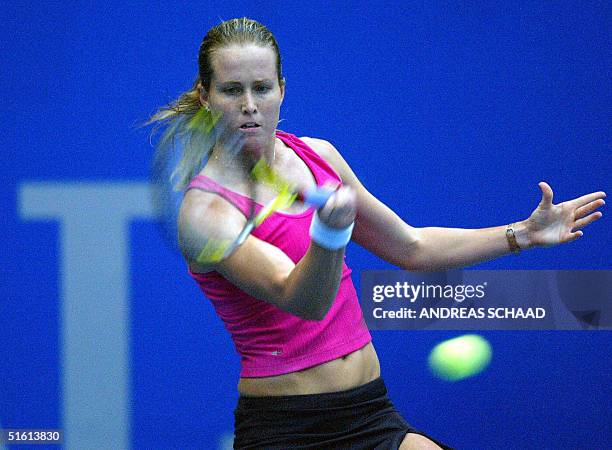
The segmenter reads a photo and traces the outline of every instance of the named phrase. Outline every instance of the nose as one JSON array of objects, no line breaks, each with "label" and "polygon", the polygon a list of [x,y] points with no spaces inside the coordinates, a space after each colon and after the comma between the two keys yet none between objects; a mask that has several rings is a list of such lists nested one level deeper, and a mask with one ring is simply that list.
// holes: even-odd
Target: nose
[{"label": "nose", "polygon": [[243,114],[255,114],[257,111],[257,107],[254,100],[253,96],[250,92],[246,92],[243,99],[243,103],[241,108]]}]

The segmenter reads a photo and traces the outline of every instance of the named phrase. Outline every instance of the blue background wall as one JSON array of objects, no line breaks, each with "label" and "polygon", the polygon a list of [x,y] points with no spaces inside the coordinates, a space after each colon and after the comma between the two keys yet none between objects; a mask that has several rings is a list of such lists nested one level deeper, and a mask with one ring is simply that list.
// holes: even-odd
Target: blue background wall
[{"label": "blue background wall", "polygon": [[[0,143],[2,150],[2,271],[0,305],[0,428],[65,428],[70,433],[68,384],[87,399],[92,418],[81,446],[76,435],[67,448],[104,448],[130,445],[134,448],[222,448],[231,433],[239,362],[221,322],[185,272],[182,261],[164,245],[146,208],[127,222],[125,255],[110,236],[107,221],[122,204],[104,208],[84,195],[71,210],[78,220],[93,217],[67,257],[70,227],[50,213],[36,215],[33,208],[66,209],[66,199],[81,186],[112,193],[115,186],[125,186],[136,206],[140,187],[145,186],[152,151],[146,130],[135,127],[158,107],[189,88],[197,70],[197,49],[205,32],[221,20],[247,15],[264,23],[275,33],[281,48],[287,85],[282,128],[295,134],[326,138],[337,146],[367,187],[411,224],[464,227],[500,225],[527,217],[540,198],[537,182],[547,180],[554,189],[556,202],[599,189],[611,192],[611,38],[609,2],[399,2],[121,2],[112,0],[105,2],[16,2],[1,8],[2,57],[0,87],[2,98]],[[436,343],[459,333],[386,331],[372,333],[392,399],[410,422],[459,448],[603,448],[612,438],[612,369],[609,332],[486,332],[495,352],[490,368],[478,377],[450,384],[434,379],[426,368],[427,354]],[[130,355],[126,365],[118,369],[128,381],[121,392],[96,391],[87,397],[88,386],[66,376],[67,337],[60,330],[68,315],[79,318],[79,312],[63,310],[69,297],[102,310],[116,298],[126,300],[124,333],[119,328],[118,354]],[[561,248],[536,250],[479,265],[488,269],[611,269],[612,233],[608,216],[588,228],[583,239]],[[105,435],[94,412],[124,395],[123,441]],[[362,270],[391,267],[353,245],[348,251],[356,285]],[[105,368],[115,363],[88,356],[85,343],[77,363],[91,368],[92,379],[113,380]],[[96,298],[81,298],[65,286],[86,286]],[[101,355],[113,354],[113,339],[100,339]],[[39,187],[51,186],[50,198],[31,199]],[[86,277],[75,283],[70,267]],[[113,321],[99,319],[101,329]]]}]

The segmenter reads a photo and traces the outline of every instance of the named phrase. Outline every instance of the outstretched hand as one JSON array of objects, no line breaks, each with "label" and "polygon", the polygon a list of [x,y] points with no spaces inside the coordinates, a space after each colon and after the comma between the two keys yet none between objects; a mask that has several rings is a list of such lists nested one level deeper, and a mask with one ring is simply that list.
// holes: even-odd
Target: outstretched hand
[{"label": "outstretched hand", "polygon": [[595,192],[558,204],[553,204],[553,192],[550,186],[544,182],[540,182],[539,186],[542,192],[542,199],[537,207],[526,221],[527,235],[530,247],[542,246],[546,247],[574,241],[583,235],[581,229],[602,217],[602,213],[596,210],[605,204],[606,192]]}]

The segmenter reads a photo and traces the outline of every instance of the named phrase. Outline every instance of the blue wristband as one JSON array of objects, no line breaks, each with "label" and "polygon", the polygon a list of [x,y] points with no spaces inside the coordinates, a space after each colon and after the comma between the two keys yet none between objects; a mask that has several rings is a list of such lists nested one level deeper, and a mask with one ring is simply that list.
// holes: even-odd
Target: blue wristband
[{"label": "blue wristband", "polygon": [[318,212],[315,212],[311,223],[310,234],[311,239],[318,245],[329,250],[337,250],[347,245],[351,238],[354,225],[354,221],[348,227],[340,229],[330,227],[321,222],[318,215]]}]

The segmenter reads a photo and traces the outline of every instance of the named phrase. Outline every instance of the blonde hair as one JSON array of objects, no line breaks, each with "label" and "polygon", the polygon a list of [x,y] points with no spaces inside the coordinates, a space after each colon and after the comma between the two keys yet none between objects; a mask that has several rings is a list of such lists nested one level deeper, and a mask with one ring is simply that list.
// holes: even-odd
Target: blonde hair
[{"label": "blonde hair", "polygon": [[190,90],[183,93],[177,99],[162,107],[147,121],[146,125],[154,124],[153,134],[161,128],[165,130],[157,145],[158,149],[157,156],[162,155],[163,161],[155,161],[154,164],[165,164],[178,141],[183,146],[180,160],[169,177],[176,190],[184,189],[201,168],[202,163],[214,144],[214,139],[203,140],[197,138],[196,133],[200,126],[209,128],[214,119],[209,110],[204,108],[200,100],[200,93],[202,89],[209,91],[213,73],[212,60],[213,53],[224,46],[249,43],[272,48],[276,55],[277,76],[279,84],[283,84],[280,50],[274,36],[265,26],[254,20],[245,17],[226,21],[210,29],[200,45],[198,56],[198,75]]}]

